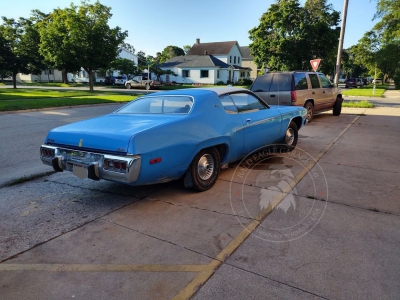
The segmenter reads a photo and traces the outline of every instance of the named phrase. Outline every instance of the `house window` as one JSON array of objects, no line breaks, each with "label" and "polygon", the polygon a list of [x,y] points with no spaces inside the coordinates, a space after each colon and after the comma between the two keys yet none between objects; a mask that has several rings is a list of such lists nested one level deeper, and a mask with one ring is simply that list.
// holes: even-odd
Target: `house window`
[{"label": "house window", "polygon": [[48,74],[47,70],[44,70],[44,75],[48,75]]},{"label": "house window", "polygon": [[49,70],[48,73],[50,76],[52,74],[52,70]]},{"label": "house window", "polygon": [[236,56],[234,56],[234,64],[236,64]]},{"label": "house window", "polygon": [[250,72],[246,73],[249,74],[246,76],[250,77]]},{"label": "house window", "polygon": [[190,77],[190,75],[189,70],[182,70],[182,77]]},{"label": "house window", "polygon": [[243,77],[245,77],[245,72],[240,72],[240,76]]},{"label": "house window", "polygon": [[238,57],[238,64],[240,64],[240,57]]},{"label": "house window", "polygon": [[217,78],[220,78],[220,70],[217,70]]},{"label": "house window", "polygon": [[232,63],[232,56],[230,56],[229,64],[230,63]]},{"label": "house window", "polygon": [[203,78],[208,78],[209,76],[209,70],[201,70],[200,77]]}]

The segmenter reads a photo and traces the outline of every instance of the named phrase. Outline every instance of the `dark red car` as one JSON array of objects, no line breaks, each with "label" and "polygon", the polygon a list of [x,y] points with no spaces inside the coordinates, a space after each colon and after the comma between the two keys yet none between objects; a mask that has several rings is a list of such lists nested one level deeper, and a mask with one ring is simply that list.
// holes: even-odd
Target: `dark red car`
[{"label": "dark red car", "polygon": [[347,80],[346,78],[345,84],[346,88],[353,87],[357,88],[357,82],[356,78],[348,78]]}]

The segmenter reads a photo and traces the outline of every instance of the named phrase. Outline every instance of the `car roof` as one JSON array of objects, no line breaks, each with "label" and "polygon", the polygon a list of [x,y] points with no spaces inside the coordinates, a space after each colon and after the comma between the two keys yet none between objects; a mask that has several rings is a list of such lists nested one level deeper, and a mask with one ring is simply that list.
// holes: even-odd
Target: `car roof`
[{"label": "car roof", "polygon": [[154,96],[159,95],[190,95],[194,96],[203,94],[206,92],[213,92],[217,94],[218,96],[223,95],[229,93],[242,92],[246,92],[253,93],[247,89],[243,88],[231,87],[205,87],[201,88],[197,88],[181,89],[166,91],[149,94]]}]

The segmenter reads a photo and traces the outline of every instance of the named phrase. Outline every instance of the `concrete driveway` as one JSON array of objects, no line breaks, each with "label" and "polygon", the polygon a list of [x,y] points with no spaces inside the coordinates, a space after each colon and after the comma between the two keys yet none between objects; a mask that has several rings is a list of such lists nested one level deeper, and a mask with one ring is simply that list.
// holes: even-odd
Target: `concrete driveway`
[{"label": "concrete driveway", "polygon": [[[190,299],[396,299],[400,297],[400,206],[398,149],[400,145],[400,109],[379,107],[374,109],[345,109],[339,118],[322,113],[301,131],[298,146],[291,154],[255,155],[222,171],[215,187],[201,194],[185,189],[177,182],[154,186],[133,188],[106,182],[80,181],[71,174],[59,173],[1,189],[0,214],[0,231],[3,235],[0,269],[1,297],[5,299]],[[7,233],[17,226],[13,240]]]}]

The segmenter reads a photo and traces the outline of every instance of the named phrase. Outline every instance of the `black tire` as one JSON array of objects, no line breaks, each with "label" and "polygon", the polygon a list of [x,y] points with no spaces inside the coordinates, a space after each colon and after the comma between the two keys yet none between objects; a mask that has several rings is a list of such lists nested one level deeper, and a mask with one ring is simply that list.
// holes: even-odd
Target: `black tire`
[{"label": "black tire", "polygon": [[126,86],[127,89],[131,89],[131,84],[127,83]]},{"label": "black tire", "polygon": [[214,185],[218,178],[220,172],[221,166],[219,151],[215,148],[208,148],[204,149],[197,154],[193,160],[190,167],[191,169],[191,174],[193,185],[193,189],[197,191],[205,191],[209,189]]},{"label": "black tire", "polygon": [[333,107],[333,115],[335,116],[339,116],[341,113],[343,99],[341,98],[337,98],[335,103]]},{"label": "black tire", "polygon": [[313,119],[314,111],[314,106],[312,102],[311,101],[307,101],[304,106],[307,110],[306,118],[309,122]]},{"label": "black tire", "polygon": [[147,83],[145,86],[146,91],[147,90],[150,90],[150,85]]},{"label": "black tire", "polygon": [[281,142],[281,143],[286,151],[290,152],[294,150],[297,144],[298,138],[298,128],[296,124],[292,121],[289,125],[285,133],[285,135]]}]

